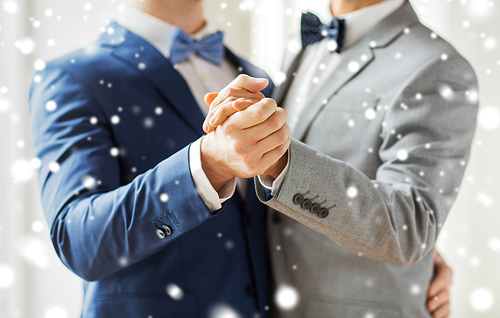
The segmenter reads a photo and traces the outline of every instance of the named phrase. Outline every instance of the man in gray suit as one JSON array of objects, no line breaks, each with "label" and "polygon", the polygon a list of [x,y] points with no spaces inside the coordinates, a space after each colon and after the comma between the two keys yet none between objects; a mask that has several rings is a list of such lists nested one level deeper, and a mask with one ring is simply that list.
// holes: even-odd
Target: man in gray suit
[{"label": "man in gray suit", "polygon": [[[335,19],[325,27],[311,14],[304,15],[302,29],[302,51],[286,53],[287,78],[276,95],[276,102],[287,110],[292,139],[288,153],[265,175],[259,176],[255,187],[260,200],[278,212],[271,213],[269,219],[273,267],[278,293],[277,314],[283,317],[430,317],[426,304],[428,296],[426,292],[433,275],[432,258],[435,241],[457,194],[468,158],[477,116],[477,81],[473,70],[454,48],[420,23],[409,2],[405,0],[331,0],[331,11]],[[204,130],[209,132],[222,123],[221,127],[231,123],[232,117],[226,118],[238,110],[238,90],[252,87],[252,78],[239,78],[218,95],[206,96],[211,108]],[[434,312],[434,317],[445,317],[449,313],[445,305]],[[280,289],[287,292],[282,298],[280,302]]]}]

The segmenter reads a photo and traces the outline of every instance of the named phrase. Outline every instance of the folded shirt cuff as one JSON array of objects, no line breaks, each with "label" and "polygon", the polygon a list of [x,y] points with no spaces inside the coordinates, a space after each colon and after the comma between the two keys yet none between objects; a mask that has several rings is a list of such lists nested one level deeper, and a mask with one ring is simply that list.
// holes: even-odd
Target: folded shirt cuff
[{"label": "folded shirt cuff", "polygon": [[192,143],[189,150],[189,157],[191,174],[197,191],[200,196],[209,210],[212,212],[216,211],[222,208],[222,204],[233,196],[236,188],[236,178],[233,178],[226,183],[218,192],[214,189],[202,168],[201,159],[201,138]]},{"label": "folded shirt cuff", "polygon": [[280,187],[283,182],[286,175],[289,169],[290,159],[290,155],[288,155],[287,163],[285,167],[280,174],[276,179],[268,175],[264,174],[258,176],[258,179],[261,185],[266,189],[270,191],[270,196],[274,196]]}]

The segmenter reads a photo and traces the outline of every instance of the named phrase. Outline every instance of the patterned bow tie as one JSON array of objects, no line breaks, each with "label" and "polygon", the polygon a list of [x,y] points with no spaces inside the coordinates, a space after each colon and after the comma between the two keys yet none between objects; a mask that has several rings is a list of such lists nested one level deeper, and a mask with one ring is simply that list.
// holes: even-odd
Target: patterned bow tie
[{"label": "patterned bow tie", "polygon": [[303,48],[327,38],[328,40],[327,46],[331,53],[335,52],[340,53],[344,44],[345,32],[345,20],[336,18],[336,17],[327,25],[322,24],[319,18],[314,14],[310,12],[302,14],[301,25],[301,35]]},{"label": "patterned bow tie", "polygon": [[199,41],[191,39],[186,33],[179,28],[177,26],[173,32],[172,41],[170,52],[170,59],[173,64],[179,63],[187,59],[190,54],[195,53],[206,60],[216,65],[220,65],[224,59],[225,51],[223,43],[223,32],[217,32]]}]

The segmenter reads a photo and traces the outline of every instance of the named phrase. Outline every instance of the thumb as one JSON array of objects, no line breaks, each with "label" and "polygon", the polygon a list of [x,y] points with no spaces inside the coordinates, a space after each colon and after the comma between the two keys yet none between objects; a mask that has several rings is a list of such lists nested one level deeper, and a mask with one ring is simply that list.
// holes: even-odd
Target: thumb
[{"label": "thumb", "polygon": [[210,92],[212,93],[207,93],[204,98],[205,103],[206,103],[209,107],[218,95],[218,93],[216,93]]},{"label": "thumb", "polygon": [[259,92],[268,86],[269,82],[266,78],[256,78],[243,74],[241,74],[234,80],[228,85],[228,87],[232,87],[241,88],[246,90],[252,93],[257,93]]}]

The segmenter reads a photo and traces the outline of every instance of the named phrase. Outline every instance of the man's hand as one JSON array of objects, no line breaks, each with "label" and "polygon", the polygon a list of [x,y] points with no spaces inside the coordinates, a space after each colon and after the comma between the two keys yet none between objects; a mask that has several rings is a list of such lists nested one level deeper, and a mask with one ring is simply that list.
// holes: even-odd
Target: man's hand
[{"label": "man's hand", "polygon": [[450,313],[450,290],[452,282],[452,270],[444,261],[440,254],[435,250],[433,259],[435,276],[429,288],[428,293],[429,300],[428,303],[428,309],[432,314],[434,318],[447,318]]},{"label": "man's hand", "polygon": [[203,125],[203,130],[207,133],[214,131],[216,127],[223,123],[226,119],[238,111],[242,111],[265,97],[260,91],[264,89],[269,83],[267,79],[254,78],[247,75],[240,75],[219,93],[210,93],[205,96],[205,102],[211,107]]},{"label": "man's hand", "polygon": [[[270,167],[274,165],[287,151],[291,141],[289,137],[289,129],[286,123],[286,112],[277,106],[274,100],[265,98],[255,103],[252,99],[243,98],[239,101],[244,105],[248,105],[246,109],[233,113],[224,123],[211,133],[203,137],[201,144],[201,155],[202,167],[216,192],[228,181],[234,177],[249,178],[262,174]],[[231,98],[225,98],[219,106],[224,109],[232,109],[235,100]]]}]

